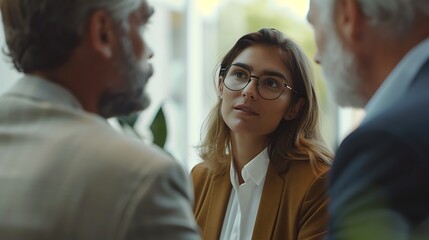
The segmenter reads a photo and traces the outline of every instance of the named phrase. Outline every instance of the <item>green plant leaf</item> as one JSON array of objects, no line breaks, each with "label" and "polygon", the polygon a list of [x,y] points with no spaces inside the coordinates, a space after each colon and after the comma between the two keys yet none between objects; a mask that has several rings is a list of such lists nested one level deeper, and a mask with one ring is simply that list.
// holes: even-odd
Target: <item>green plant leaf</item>
[{"label": "green plant leaf", "polygon": [[155,117],[150,126],[150,129],[153,135],[153,143],[157,145],[162,148],[164,147],[166,141],[167,135],[167,127],[165,117],[163,110],[161,105]]}]

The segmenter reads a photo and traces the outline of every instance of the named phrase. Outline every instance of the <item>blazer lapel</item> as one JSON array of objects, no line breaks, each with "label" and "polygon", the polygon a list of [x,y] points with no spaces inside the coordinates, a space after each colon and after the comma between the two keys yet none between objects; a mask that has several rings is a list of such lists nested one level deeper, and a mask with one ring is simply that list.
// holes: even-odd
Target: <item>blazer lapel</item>
[{"label": "blazer lapel", "polygon": [[284,181],[279,175],[272,165],[270,164],[268,168],[263,190],[256,219],[252,237],[252,239],[272,239],[272,236],[276,222],[277,217],[282,197],[284,188]]},{"label": "blazer lapel", "polygon": [[211,199],[207,217],[210,221],[210,224],[206,224],[204,231],[203,239],[219,239],[229,199],[232,188],[232,184],[231,186],[229,171],[228,170],[226,174],[221,175],[214,180],[213,185],[212,192],[210,193]]}]

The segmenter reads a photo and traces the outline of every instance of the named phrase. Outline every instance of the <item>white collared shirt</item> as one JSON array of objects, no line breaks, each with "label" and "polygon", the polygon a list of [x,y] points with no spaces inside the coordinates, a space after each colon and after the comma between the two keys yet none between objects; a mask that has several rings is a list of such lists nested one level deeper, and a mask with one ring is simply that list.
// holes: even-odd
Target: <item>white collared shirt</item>
[{"label": "white collared shirt", "polygon": [[262,151],[253,159],[243,167],[241,173],[244,180],[243,184],[239,185],[237,174],[233,163],[231,163],[230,172],[230,177],[232,185],[233,186],[225,215],[220,238],[222,240],[247,240],[251,239],[257,214],[269,163],[269,158],[267,148]]},{"label": "white collared shirt", "polygon": [[397,101],[404,97],[407,90],[423,65],[429,58],[429,39],[426,39],[419,44],[407,53],[382,84],[365,107],[366,113],[363,123],[374,117],[388,108],[390,108]]}]

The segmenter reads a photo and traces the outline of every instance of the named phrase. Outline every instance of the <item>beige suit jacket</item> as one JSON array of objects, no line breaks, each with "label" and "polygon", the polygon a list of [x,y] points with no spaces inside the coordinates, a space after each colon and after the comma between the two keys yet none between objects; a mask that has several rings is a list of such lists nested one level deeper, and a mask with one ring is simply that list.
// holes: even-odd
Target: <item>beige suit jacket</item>
[{"label": "beige suit jacket", "polygon": [[[269,165],[261,198],[253,233],[252,240],[259,240],[277,239],[282,240],[320,240],[324,238],[328,221],[327,210],[326,178],[328,167],[324,168],[318,177],[313,173],[308,161],[291,161],[288,167],[285,171],[278,173],[272,164]],[[192,172],[195,194],[195,203],[194,212],[197,222],[201,229],[204,240],[210,240],[219,239],[232,187],[230,179],[229,171],[219,175],[214,175],[204,162],[194,167]]]},{"label": "beige suit jacket", "polygon": [[84,111],[77,100],[67,91],[59,86],[35,77],[26,76],[4,95],[0,97],[0,240],[82,240],[181,239],[186,240],[199,238],[192,212],[192,196],[185,172],[176,162],[159,149],[145,145],[113,130],[104,119]]}]

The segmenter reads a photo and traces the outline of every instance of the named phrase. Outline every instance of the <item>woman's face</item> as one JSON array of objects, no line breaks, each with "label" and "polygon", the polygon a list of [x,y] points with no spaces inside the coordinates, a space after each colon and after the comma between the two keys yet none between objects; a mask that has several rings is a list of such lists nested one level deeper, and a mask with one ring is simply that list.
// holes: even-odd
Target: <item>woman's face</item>
[{"label": "woman's face", "polygon": [[[219,86],[220,95],[223,99],[221,107],[221,114],[225,122],[234,134],[238,134],[259,136],[265,138],[276,129],[282,119],[289,120],[295,117],[300,107],[293,107],[291,103],[293,92],[286,88],[278,98],[273,100],[268,100],[261,97],[258,93],[257,84],[258,78],[252,77],[250,82],[242,91],[233,91],[224,86],[223,78],[220,79]],[[281,59],[280,49],[272,46],[258,45],[253,45],[244,50],[233,60],[232,64],[238,64],[250,70],[252,76],[258,76],[269,74],[284,76],[286,85],[294,87],[288,70]],[[231,72],[226,73],[230,76]]]}]

